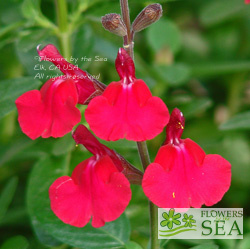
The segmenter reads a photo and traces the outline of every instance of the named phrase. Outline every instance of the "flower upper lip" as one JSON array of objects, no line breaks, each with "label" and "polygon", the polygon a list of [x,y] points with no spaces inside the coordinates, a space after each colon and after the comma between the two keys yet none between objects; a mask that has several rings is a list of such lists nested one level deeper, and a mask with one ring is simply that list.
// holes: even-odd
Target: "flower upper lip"
[{"label": "flower upper lip", "polygon": [[115,62],[116,68],[121,80],[123,81],[123,84],[127,84],[132,83],[135,79],[135,69],[133,60],[128,54],[125,49],[121,48],[120,48]]},{"label": "flower upper lip", "polygon": [[178,145],[182,143],[181,136],[183,132],[185,125],[185,119],[182,113],[179,109],[175,108],[172,112],[166,131],[167,135],[166,142],[165,140],[164,144],[168,144],[168,143],[176,145]]}]

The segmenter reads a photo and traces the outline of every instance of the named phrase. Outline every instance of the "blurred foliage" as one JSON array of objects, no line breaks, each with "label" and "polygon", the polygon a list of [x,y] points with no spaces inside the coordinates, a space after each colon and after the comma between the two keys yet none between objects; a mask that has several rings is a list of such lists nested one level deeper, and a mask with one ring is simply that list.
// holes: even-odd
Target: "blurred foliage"
[{"label": "blurred foliage", "polygon": [[[192,248],[197,249],[250,249],[250,201],[249,197],[250,153],[249,135],[250,122],[250,6],[239,0],[212,0],[208,1],[186,0],[173,1],[160,0],[164,13],[160,21],[135,36],[135,60],[137,77],[143,79],[149,86],[154,94],[164,99],[170,111],[175,107],[180,108],[186,117],[186,126],[183,137],[189,137],[201,145],[207,153],[221,154],[232,163],[232,184],[230,189],[216,207],[244,207],[244,237],[243,241],[227,240],[161,240],[161,248],[176,249]],[[89,225],[82,229],[74,228],[64,224],[54,216],[49,207],[48,188],[53,181],[61,175],[70,174],[76,165],[91,155],[82,148],[75,148],[70,134],[58,139],[39,139],[32,141],[22,133],[18,125],[14,101],[23,92],[40,87],[48,78],[61,73],[57,70],[51,70],[49,62],[40,62],[36,50],[36,45],[52,43],[64,54],[64,49],[61,42],[62,36],[58,28],[55,2],[51,0],[11,0],[0,2],[0,48],[1,52],[0,65],[0,91],[1,95],[0,106],[0,190],[0,237],[2,249],[33,248],[37,249],[50,248],[56,249],[71,248],[122,248],[133,249],[148,248],[149,224],[147,200],[139,186],[132,186],[133,196],[124,216],[100,229],[94,229]],[[68,13],[70,55],[78,60],[75,64],[94,75],[100,75],[100,80],[107,84],[118,79],[114,64],[118,48],[122,46],[122,39],[107,32],[101,26],[100,19],[104,14],[119,12],[119,0],[68,0]],[[103,142],[118,152],[137,167],[141,169],[135,143],[127,141]],[[150,1],[139,0],[129,0],[132,21]],[[148,143],[152,161],[165,136],[164,132]],[[96,58],[108,58],[103,61]]]}]

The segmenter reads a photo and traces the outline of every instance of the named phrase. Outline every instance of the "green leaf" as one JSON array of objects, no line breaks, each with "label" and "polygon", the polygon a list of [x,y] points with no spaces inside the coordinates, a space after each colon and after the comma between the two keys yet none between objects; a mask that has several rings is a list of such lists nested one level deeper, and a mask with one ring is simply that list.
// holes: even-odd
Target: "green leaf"
[{"label": "green leaf", "polygon": [[37,237],[42,244],[48,246],[58,246],[63,243],[56,239],[52,236],[43,228],[41,224],[36,222],[32,221],[32,223],[35,233],[37,236]]},{"label": "green leaf", "polygon": [[203,244],[205,245],[200,245],[190,248],[191,249],[219,249],[219,246],[218,246],[214,244]]},{"label": "green leaf", "polygon": [[32,20],[44,27],[54,27],[53,23],[51,23],[49,19],[42,14],[40,7],[40,0],[24,0],[22,6],[22,13],[25,18]]},{"label": "green leaf", "polygon": [[130,226],[128,220],[124,214],[115,221],[107,223],[104,227],[96,229],[89,224],[82,228],[75,227],[65,224],[56,217],[50,208],[50,203],[48,195],[48,190],[51,184],[59,177],[67,174],[69,165],[68,158],[64,156],[64,157],[51,158],[47,157],[37,163],[32,172],[29,180],[27,200],[29,214],[31,215],[32,224],[37,224],[52,237],[66,244],[76,247],[92,249],[97,248],[109,248],[120,247],[124,248],[127,241],[130,235]]},{"label": "green leaf", "polygon": [[21,13],[20,9],[21,7],[21,1],[19,0],[10,0],[8,1],[0,1],[0,9],[1,25],[4,24],[10,25],[16,22],[18,22],[22,20],[23,19]]},{"label": "green leaf", "polygon": [[135,142],[134,141],[124,140],[120,140],[113,142],[115,141],[109,141],[101,140],[101,143],[107,146],[111,149],[118,150],[116,151],[121,150],[125,151],[130,150],[136,150],[137,152],[137,146]]},{"label": "green leaf", "polygon": [[192,65],[191,70],[192,76],[198,77],[203,76],[201,77],[214,76],[236,73],[241,72],[248,72],[250,67],[250,62],[248,61],[234,61],[232,62],[212,62],[202,63],[198,65]]},{"label": "green leaf", "polygon": [[234,18],[236,15],[240,15],[244,9],[245,7],[244,1],[232,0],[223,0],[217,1],[219,0],[212,0],[214,1],[210,1],[205,5],[203,7],[200,14],[200,18],[202,23],[207,26],[217,24],[226,20]]},{"label": "green leaf", "polygon": [[[221,144],[218,144],[219,149],[218,147],[214,152],[220,154],[230,162],[232,166],[232,169],[233,181],[241,186],[249,186],[250,184],[249,180],[250,168],[249,169],[250,161],[250,156],[249,152],[250,150],[249,141],[246,136],[237,133],[233,135],[229,133],[223,140]],[[239,167],[240,165],[240,169],[239,171]]]},{"label": "green leaf", "polygon": [[96,36],[95,39],[94,49],[96,53],[102,55],[104,57],[108,58],[108,61],[115,61],[119,47],[115,45],[109,41]]},{"label": "green leaf", "polygon": [[249,244],[250,246],[250,233],[246,234],[244,234],[244,239],[239,241],[239,243],[237,245],[237,249],[248,249],[250,248]]},{"label": "green leaf", "polygon": [[[77,29],[77,31],[74,36],[73,41],[74,46],[73,47],[73,58],[77,58],[79,60],[75,63],[72,64],[77,64],[79,68],[83,68],[86,69],[90,62],[88,62],[87,58],[91,58],[93,56],[94,38],[92,30],[90,26],[88,25],[83,25]],[[80,59],[83,58],[82,60]]]},{"label": "green leaf", "polygon": [[4,217],[0,222],[0,226],[15,226],[15,227],[19,226],[23,226],[24,222],[26,225],[28,221],[29,223],[27,210],[25,206],[20,206],[22,207],[14,207],[9,209],[7,213],[6,213]]},{"label": "green leaf", "polygon": [[30,77],[25,77],[21,78],[11,79],[0,81],[0,93],[1,97],[0,104],[0,118],[4,117],[4,116],[12,111],[15,107],[15,103],[14,103],[17,97],[18,97],[25,92],[33,89],[37,89],[40,84],[41,84],[39,80],[34,80],[34,78]]},{"label": "green leaf", "polygon": [[0,249],[27,249],[29,245],[27,239],[25,237],[21,236],[16,236],[14,237],[13,237],[4,242]]},{"label": "green leaf", "polygon": [[143,249],[140,245],[132,241],[130,241],[126,243],[126,249]]},{"label": "green leaf", "polygon": [[18,22],[6,25],[0,28],[0,37],[2,40],[2,37],[9,33],[14,31],[23,25],[24,25],[24,22],[22,21],[20,21]]},{"label": "green leaf", "polygon": [[161,239],[160,245],[162,248],[166,248],[164,247],[168,245],[166,244],[168,244],[170,240],[168,239]]},{"label": "green leaf", "polygon": [[[163,3],[170,2],[179,1],[177,0],[157,0],[157,3]],[[146,4],[150,2],[154,2],[153,1],[143,0],[138,0],[135,2],[140,3],[145,3]]]},{"label": "green leaf", "polygon": [[164,66],[158,66],[157,69],[164,79],[172,86],[178,86],[183,84],[187,82],[190,76],[190,71],[189,67],[183,64],[172,64],[174,65]]},{"label": "green leaf", "polygon": [[62,155],[67,153],[74,149],[74,145],[75,143],[72,137],[71,133],[67,134],[63,137],[62,138],[58,138],[55,142],[52,150],[52,154],[56,156]]},{"label": "green leaf", "polygon": [[22,8],[22,12],[24,16],[25,17],[29,19],[31,18],[31,19],[35,18],[35,16],[39,15],[40,11],[40,0],[39,1],[29,0],[24,0],[23,3]]},{"label": "green leaf", "polygon": [[50,62],[46,61],[40,61],[38,54],[36,50],[37,45],[42,44],[41,49],[46,45],[51,43],[58,47],[58,43],[55,37],[50,34],[47,29],[35,28],[29,29],[24,31],[20,33],[21,37],[17,41],[15,44],[15,47],[18,58],[30,76],[32,76],[36,79],[42,80],[43,82],[59,74],[61,74],[59,70]]},{"label": "green leaf", "polygon": [[87,14],[93,18],[98,18],[100,22],[102,16],[103,16],[110,12],[115,13],[119,13],[120,11],[120,5],[118,1],[105,1],[97,2],[99,1],[94,1],[94,5],[95,3],[99,3],[98,4],[98,7],[94,8],[94,7],[88,10]]},{"label": "green leaf", "polygon": [[17,177],[12,177],[14,178],[11,178],[3,190],[0,196],[0,221],[2,220],[6,213],[15,193],[18,181]]},{"label": "green leaf", "polygon": [[147,31],[147,38],[149,43],[155,52],[157,52],[162,49],[167,48],[169,48],[173,53],[177,53],[180,50],[181,46],[181,35],[178,28],[175,24],[175,23],[169,20],[165,19],[161,19],[156,23],[149,27]]},{"label": "green leaf", "polygon": [[185,105],[180,105],[180,109],[181,109],[184,115],[187,119],[192,117],[198,114],[203,112],[212,106],[212,101],[208,98],[200,98],[202,99],[197,98],[195,99],[193,99],[189,102],[185,103]]},{"label": "green leaf", "polygon": [[15,158],[19,152],[21,152],[25,149],[26,149],[32,145],[34,145],[35,141],[30,139],[28,139],[25,137],[26,138],[17,139],[14,141],[9,142],[8,144],[3,144],[5,145],[0,144],[0,167],[1,167],[7,162]]},{"label": "green leaf", "polygon": [[236,115],[221,125],[220,128],[222,130],[228,130],[245,129],[250,129],[250,111],[246,111],[248,112],[241,113]]}]

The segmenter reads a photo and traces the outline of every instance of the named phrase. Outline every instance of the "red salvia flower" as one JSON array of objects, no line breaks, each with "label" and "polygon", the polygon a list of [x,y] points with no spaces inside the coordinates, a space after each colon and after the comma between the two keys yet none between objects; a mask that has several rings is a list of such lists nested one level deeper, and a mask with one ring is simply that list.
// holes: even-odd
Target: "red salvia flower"
[{"label": "red salvia flower", "polygon": [[87,104],[94,97],[101,94],[105,88],[105,85],[91,77],[88,73],[69,63],[61,56],[55,46],[49,44],[41,50],[37,49],[38,53],[42,60],[52,61],[65,75],[65,77],[58,77],[51,79],[44,84],[40,91],[34,90],[25,93],[16,100],[16,104],[19,116],[18,119],[20,126],[23,132],[32,139],[36,139],[40,136],[44,138],[53,137],[61,137],[72,130],[75,125],[80,122],[81,118],[80,111],[75,107],[77,103],[82,104]]},{"label": "red salvia flower", "polygon": [[135,79],[135,70],[133,60],[124,49],[120,48],[115,62],[117,71],[120,77],[120,81],[111,83],[105,90],[102,95],[95,98],[90,102],[85,112],[86,119],[94,133],[100,138],[113,141],[124,138],[129,140],[140,141],[148,140],[153,138],[161,132],[169,119],[169,114],[167,108],[161,99],[157,97],[153,97],[145,82],[140,79]]},{"label": "red salvia flower", "polygon": [[18,121],[23,132],[32,139],[37,139],[40,135],[44,138],[53,137],[61,137],[72,130],[75,125],[81,121],[81,112],[75,107],[78,101],[78,96],[76,87],[74,81],[71,79],[64,80],[60,78],[54,78],[46,82],[40,90],[35,90],[29,91],[20,96],[15,102],[18,110]]},{"label": "red salvia flower", "polygon": [[203,204],[210,206],[220,201],[227,190],[229,189],[231,180],[231,167],[230,163],[219,155],[206,155],[199,145],[194,142],[190,139],[180,139],[184,128],[184,118],[181,112],[176,108],[172,112],[169,123],[167,127],[167,138],[165,142],[158,152],[154,162],[147,167],[143,179],[142,186],[145,193],[148,198],[159,207],[172,208],[187,208],[191,207],[200,208]]},{"label": "red salvia flower", "polygon": [[103,145],[89,132],[85,126],[79,125],[73,135],[73,137],[77,144],[83,144],[94,156],[80,163],[74,170],[71,177],[67,176],[63,176],[57,179],[51,186],[49,190],[49,195],[51,202],[51,207],[56,216],[65,223],[78,227],[82,227],[86,225],[92,217],[92,226],[97,228],[105,225],[105,222],[109,222],[115,220],[123,213],[131,198],[131,192],[129,182],[122,172],[123,170],[122,164],[119,159],[112,150]]}]

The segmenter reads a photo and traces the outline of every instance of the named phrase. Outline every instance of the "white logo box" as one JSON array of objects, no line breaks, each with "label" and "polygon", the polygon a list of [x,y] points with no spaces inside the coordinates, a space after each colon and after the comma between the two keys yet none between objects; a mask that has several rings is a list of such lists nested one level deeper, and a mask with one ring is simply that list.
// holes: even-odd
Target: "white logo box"
[{"label": "white logo box", "polygon": [[243,208],[198,208],[200,209],[192,208],[178,208],[174,209],[166,208],[158,208],[158,238],[161,239],[243,239]]}]

